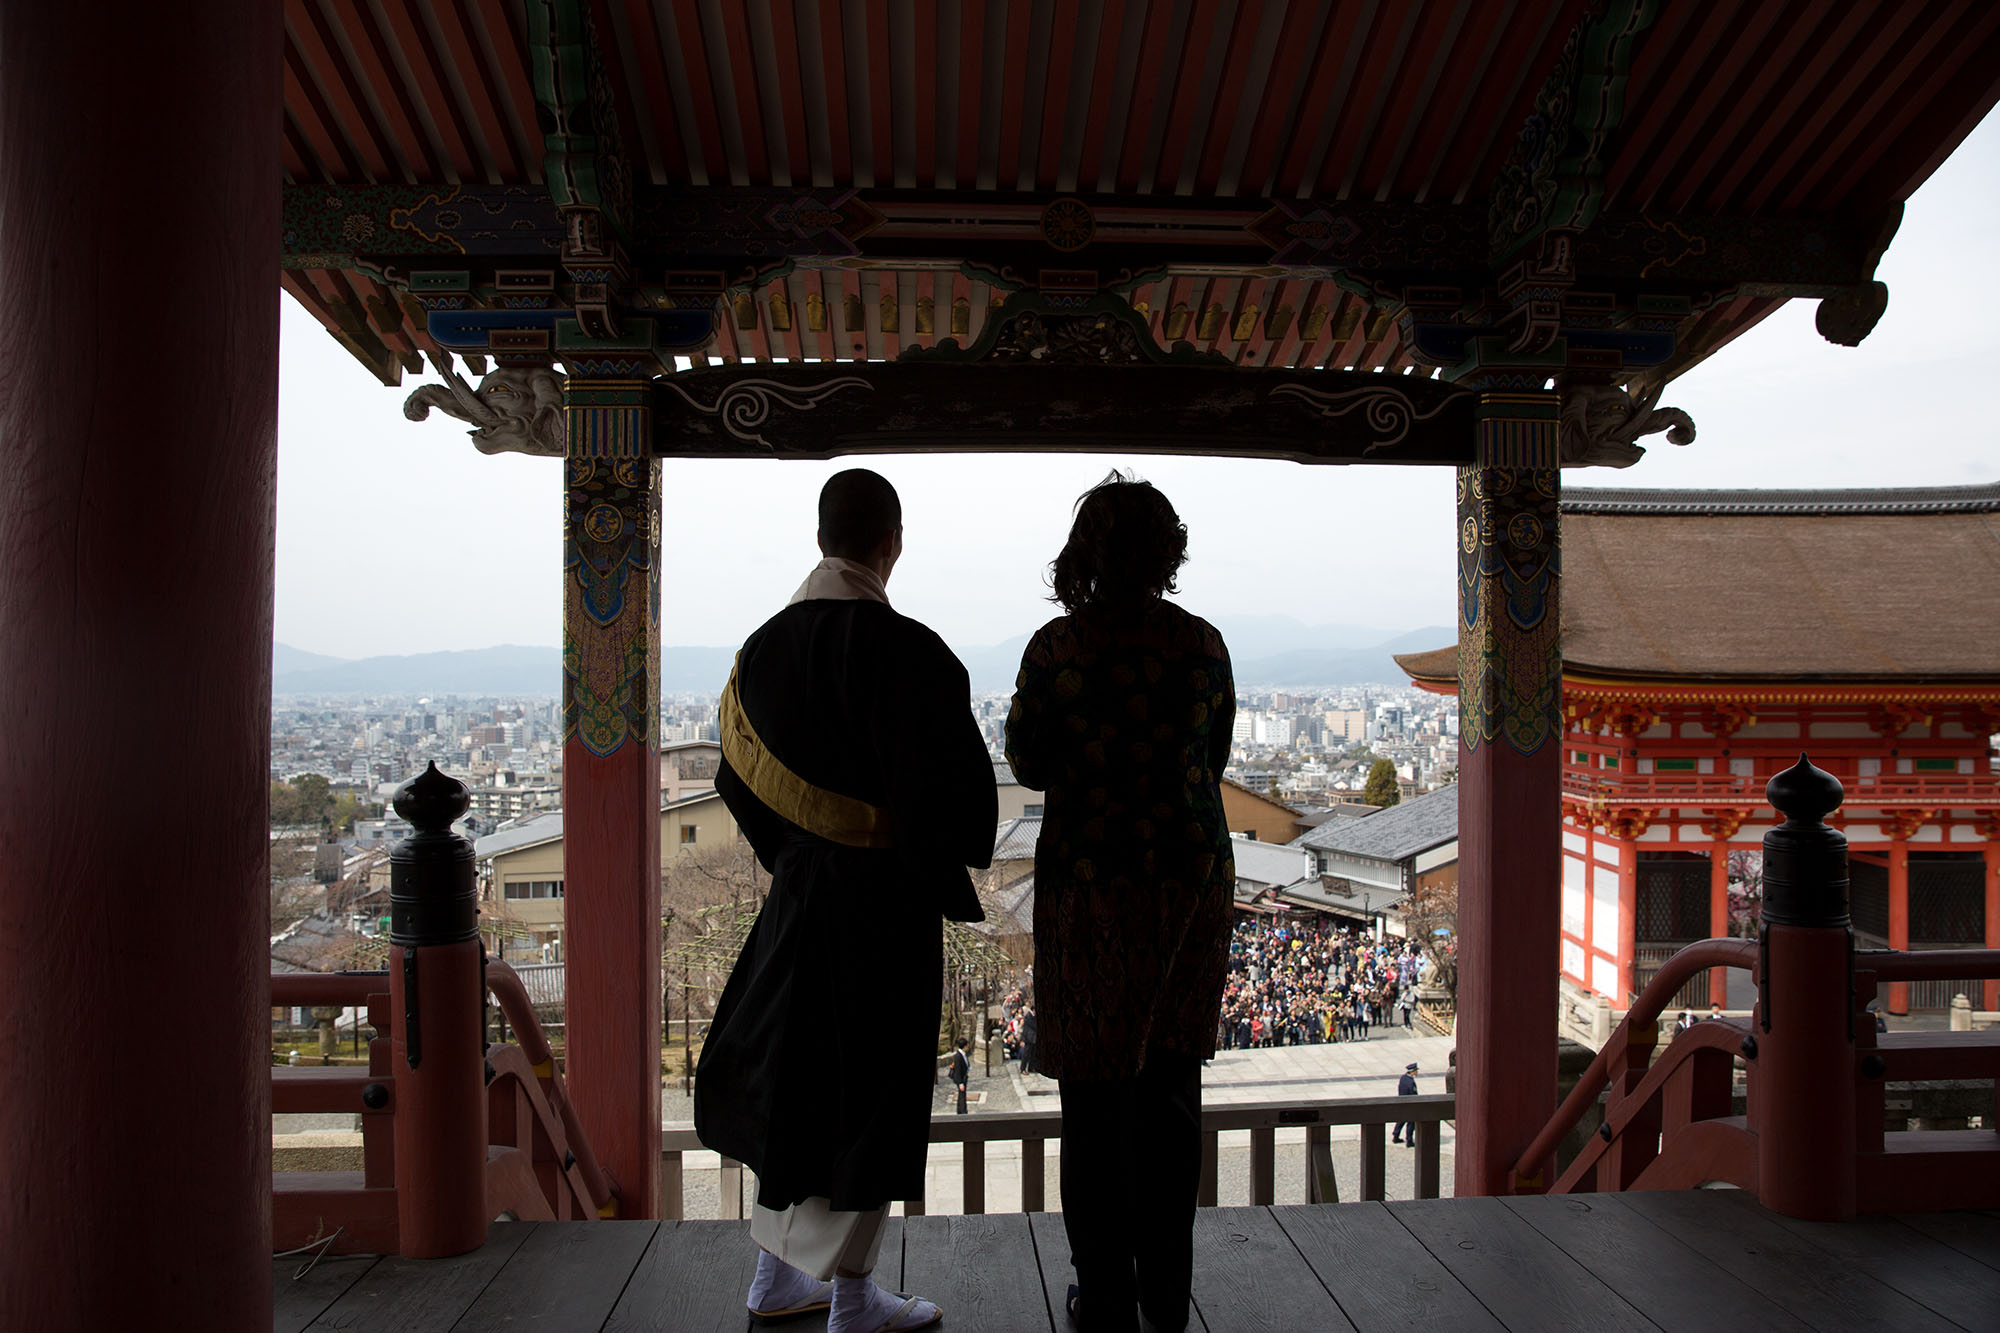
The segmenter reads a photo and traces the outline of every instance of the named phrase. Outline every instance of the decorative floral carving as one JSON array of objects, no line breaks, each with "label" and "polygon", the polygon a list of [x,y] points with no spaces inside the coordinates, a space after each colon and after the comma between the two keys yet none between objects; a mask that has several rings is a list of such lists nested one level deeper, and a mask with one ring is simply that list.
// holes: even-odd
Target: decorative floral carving
[{"label": "decorative floral carving", "polygon": [[1932,721],[1930,712],[1921,705],[1910,703],[1885,703],[1872,708],[1869,715],[1869,724],[1877,733],[1887,738],[1896,737],[1914,725],[1927,725]]},{"label": "decorative floral carving", "polygon": [[1705,710],[1701,718],[1702,725],[1717,738],[1727,739],[1745,726],[1752,725],[1757,721],[1756,713],[1749,706],[1741,704],[1719,704]]},{"label": "decorative floral carving", "polygon": [[1938,817],[1939,811],[1931,809],[1906,808],[1886,812],[1879,822],[1884,833],[1892,840],[1906,840],[1914,836],[1917,831]]},{"label": "decorative floral carving", "polygon": [[1622,387],[1597,385],[1575,385],[1564,392],[1559,431],[1560,458],[1563,466],[1629,466],[1644,456],[1645,448],[1634,443],[1639,437],[1666,430],[1669,443],[1686,446],[1697,437],[1693,420],[1683,409],[1655,407],[1664,386],[1656,385],[1643,390],[1636,399]]},{"label": "decorative floral carving", "polygon": [[719,417],[727,434],[738,440],[770,448],[770,443],[756,430],[768,420],[775,405],[801,411],[809,410],[831,395],[853,388],[872,391],[873,386],[860,376],[844,376],[810,385],[794,385],[763,378],[738,380],[725,389],[712,404],[705,404],[668,377],[658,381],[701,415]]},{"label": "decorative floral carving", "polygon": [[414,421],[426,420],[432,407],[476,427],[468,433],[481,453],[511,452],[559,457],[565,454],[567,439],[559,375],[547,367],[502,366],[484,375],[476,389],[454,371],[448,359],[432,363],[446,382],[441,385],[423,385],[407,397],[404,407],[405,417]]},{"label": "decorative floral carving", "polygon": [[1618,807],[1606,811],[1603,818],[1606,832],[1612,837],[1625,840],[1637,839],[1651,826],[1653,811],[1639,807]]},{"label": "decorative floral carving", "polygon": [[1360,410],[1368,427],[1378,438],[1362,451],[1369,455],[1402,442],[1416,422],[1425,421],[1445,410],[1454,399],[1447,395],[1429,408],[1418,410],[1400,385],[1388,384],[1336,392],[1322,391],[1298,384],[1281,384],[1270,391],[1269,398],[1295,397],[1303,401],[1322,418],[1333,419]]},{"label": "decorative floral carving", "polygon": [[1709,837],[1718,841],[1727,841],[1739,831],[1752,812],[1747,809],[1736,807],[1704,807],[1702,812],[1705,817],[1700,824],[1701,830]]},{"label": "decorative floral carving", "polygon": [[1621,737],[1634,738],[1662,721],[1663,714],[1658,705],[1642,701],[1620,701],[1605,706],[1602,724]]},{"label": "decorative floral carving", "polygon": [[1063,198],[1050,203],[1041,215],[1040,229],[1044,241],[1054,249],[1067,253],[1075,252],[1088,245],[1094,234],[1094,217],[1089,207],[1081,201],[1073,198]]}]

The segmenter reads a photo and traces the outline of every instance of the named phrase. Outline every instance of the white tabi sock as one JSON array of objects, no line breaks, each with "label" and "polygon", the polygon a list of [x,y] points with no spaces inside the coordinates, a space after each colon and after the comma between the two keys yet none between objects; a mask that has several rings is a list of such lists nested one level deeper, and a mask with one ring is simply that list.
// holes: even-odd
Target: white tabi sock
[{"label": "white tabi sock", "polygon": [[832,1307],[828,1323],[828,1333],[889,1333],[926,1327],[936,1322],[939,1316],[938,1308],[929,1301],[911,1298],[884,1290],[869,1277],[852,1278],[835,1275]]},{"label": "white tabi sock", "polygon": [[816,1305],[829,1299],[829,1284],[783,1261],[768,1251],[760,1250],[759,1260],[747,1300],[748,1307],[753,1311],[768,1312],[793,1309],[805,1305]]}]

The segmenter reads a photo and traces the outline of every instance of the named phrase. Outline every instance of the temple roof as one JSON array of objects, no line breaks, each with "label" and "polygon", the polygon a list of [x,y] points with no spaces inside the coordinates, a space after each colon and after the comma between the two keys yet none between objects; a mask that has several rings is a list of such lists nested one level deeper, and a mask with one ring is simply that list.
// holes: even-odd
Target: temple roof
[{"label": "temple roof", "polygon": [[[397,227],[456,242],[481,228],[524,228],[523,256],[552,224],[549,96],[580,98],[573,129],[617,158],[606,191],[627,190],[670,231],[736,231],[831,210],[854,225],[784,275],[759,274],[695,362],[879,358],[979,334],[993,296],[1034,282],[1007,264],[982,267],[968,246],[1049,238],[1078,272],[1100,277],[1146,314],[1162,344],[1185,340],[1245,365],[1405,370],[1418,366],[1388,298],[1371,299],[1368,273],[1399,272],[1435,296],[1469,280],[1444,253],[1483,246],[1493,217],[1512,214],[1507,173],[1558,151],[1562,117],[1595,81],[1571,78],[1626,14],[1648,16],[1610,83],[1611,118],[1565,152],[1592,156],[1596,247],[1643,243],[1656,269],[1710,295],[1683,318],[1651,307],[1638,322],[1682,321],[1670,378],[1782,306],[1808,245],[1773,224],[1813,220],[1874,235],[1992,106],[2000,88],[2000,9],[1941,0],[1717,0],[1645,10],[1580,0],[1295,4],[987,0],[982,4],[568,0],[530,9],[519,0],[382,0],[377,5],[287,5],[283,163],[302,212],[345,234],[329,246],[287,233],[284,286],[387,383],[442,353],[383,237]],[[536,23],[575,33],[538,46]]]},{"label": "temple roof", "polygon": [[[1572,491],[1562,504],[1564,673],[1650,679],[1918,682],[2000,679],[2000,485],[1851,491]],[[1419,682],[1456,680],[1457,648],[1397,656],[1398,664]]]},{"label": "temple roof", "polygon": [[1735,515],[1875,516],[2000,512],[2000,482],[1975,485],[1876,489],[1696,489],[1566,488],[1561,504],[1564,515],[1595,515],[1712,516]]}]

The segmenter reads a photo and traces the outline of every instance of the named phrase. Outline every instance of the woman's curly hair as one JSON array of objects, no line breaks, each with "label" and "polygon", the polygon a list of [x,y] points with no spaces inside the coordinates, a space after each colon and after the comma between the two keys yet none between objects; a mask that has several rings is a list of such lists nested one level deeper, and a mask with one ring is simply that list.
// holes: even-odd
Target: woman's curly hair
[{"label": "woman's curly hair", "polygon": [[1167,498],[1151,484],[1115,470],[1079,498],[1067,543],[1051,565],[1052,599],[1071,614],[1133,605],[1147,596],[1176,590],[1177,572],[1187,557],[1187,530]]}]

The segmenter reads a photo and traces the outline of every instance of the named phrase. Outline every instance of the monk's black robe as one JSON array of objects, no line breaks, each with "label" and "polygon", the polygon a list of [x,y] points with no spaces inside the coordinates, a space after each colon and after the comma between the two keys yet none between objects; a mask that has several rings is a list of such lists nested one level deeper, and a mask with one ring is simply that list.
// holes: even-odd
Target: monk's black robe
[{"label": "monk's black robe", "polygon": [[983,917],[966,868],[988,865],[998,816],[993,768],[970,711],[966,670],[935,633],[877,601],[819,599],[790,605],[752,635],[739,654],[723,706],[723,760],[716,786],[774,882],[721,997],[698,1066],[694,1119],[701,1142],[757,1172],[759,1204],[779,1210],[809,1197],[826,1197],[837,1210],[863,1210],[921,1195],[940,1016],[941,917],[968,922]]}]

